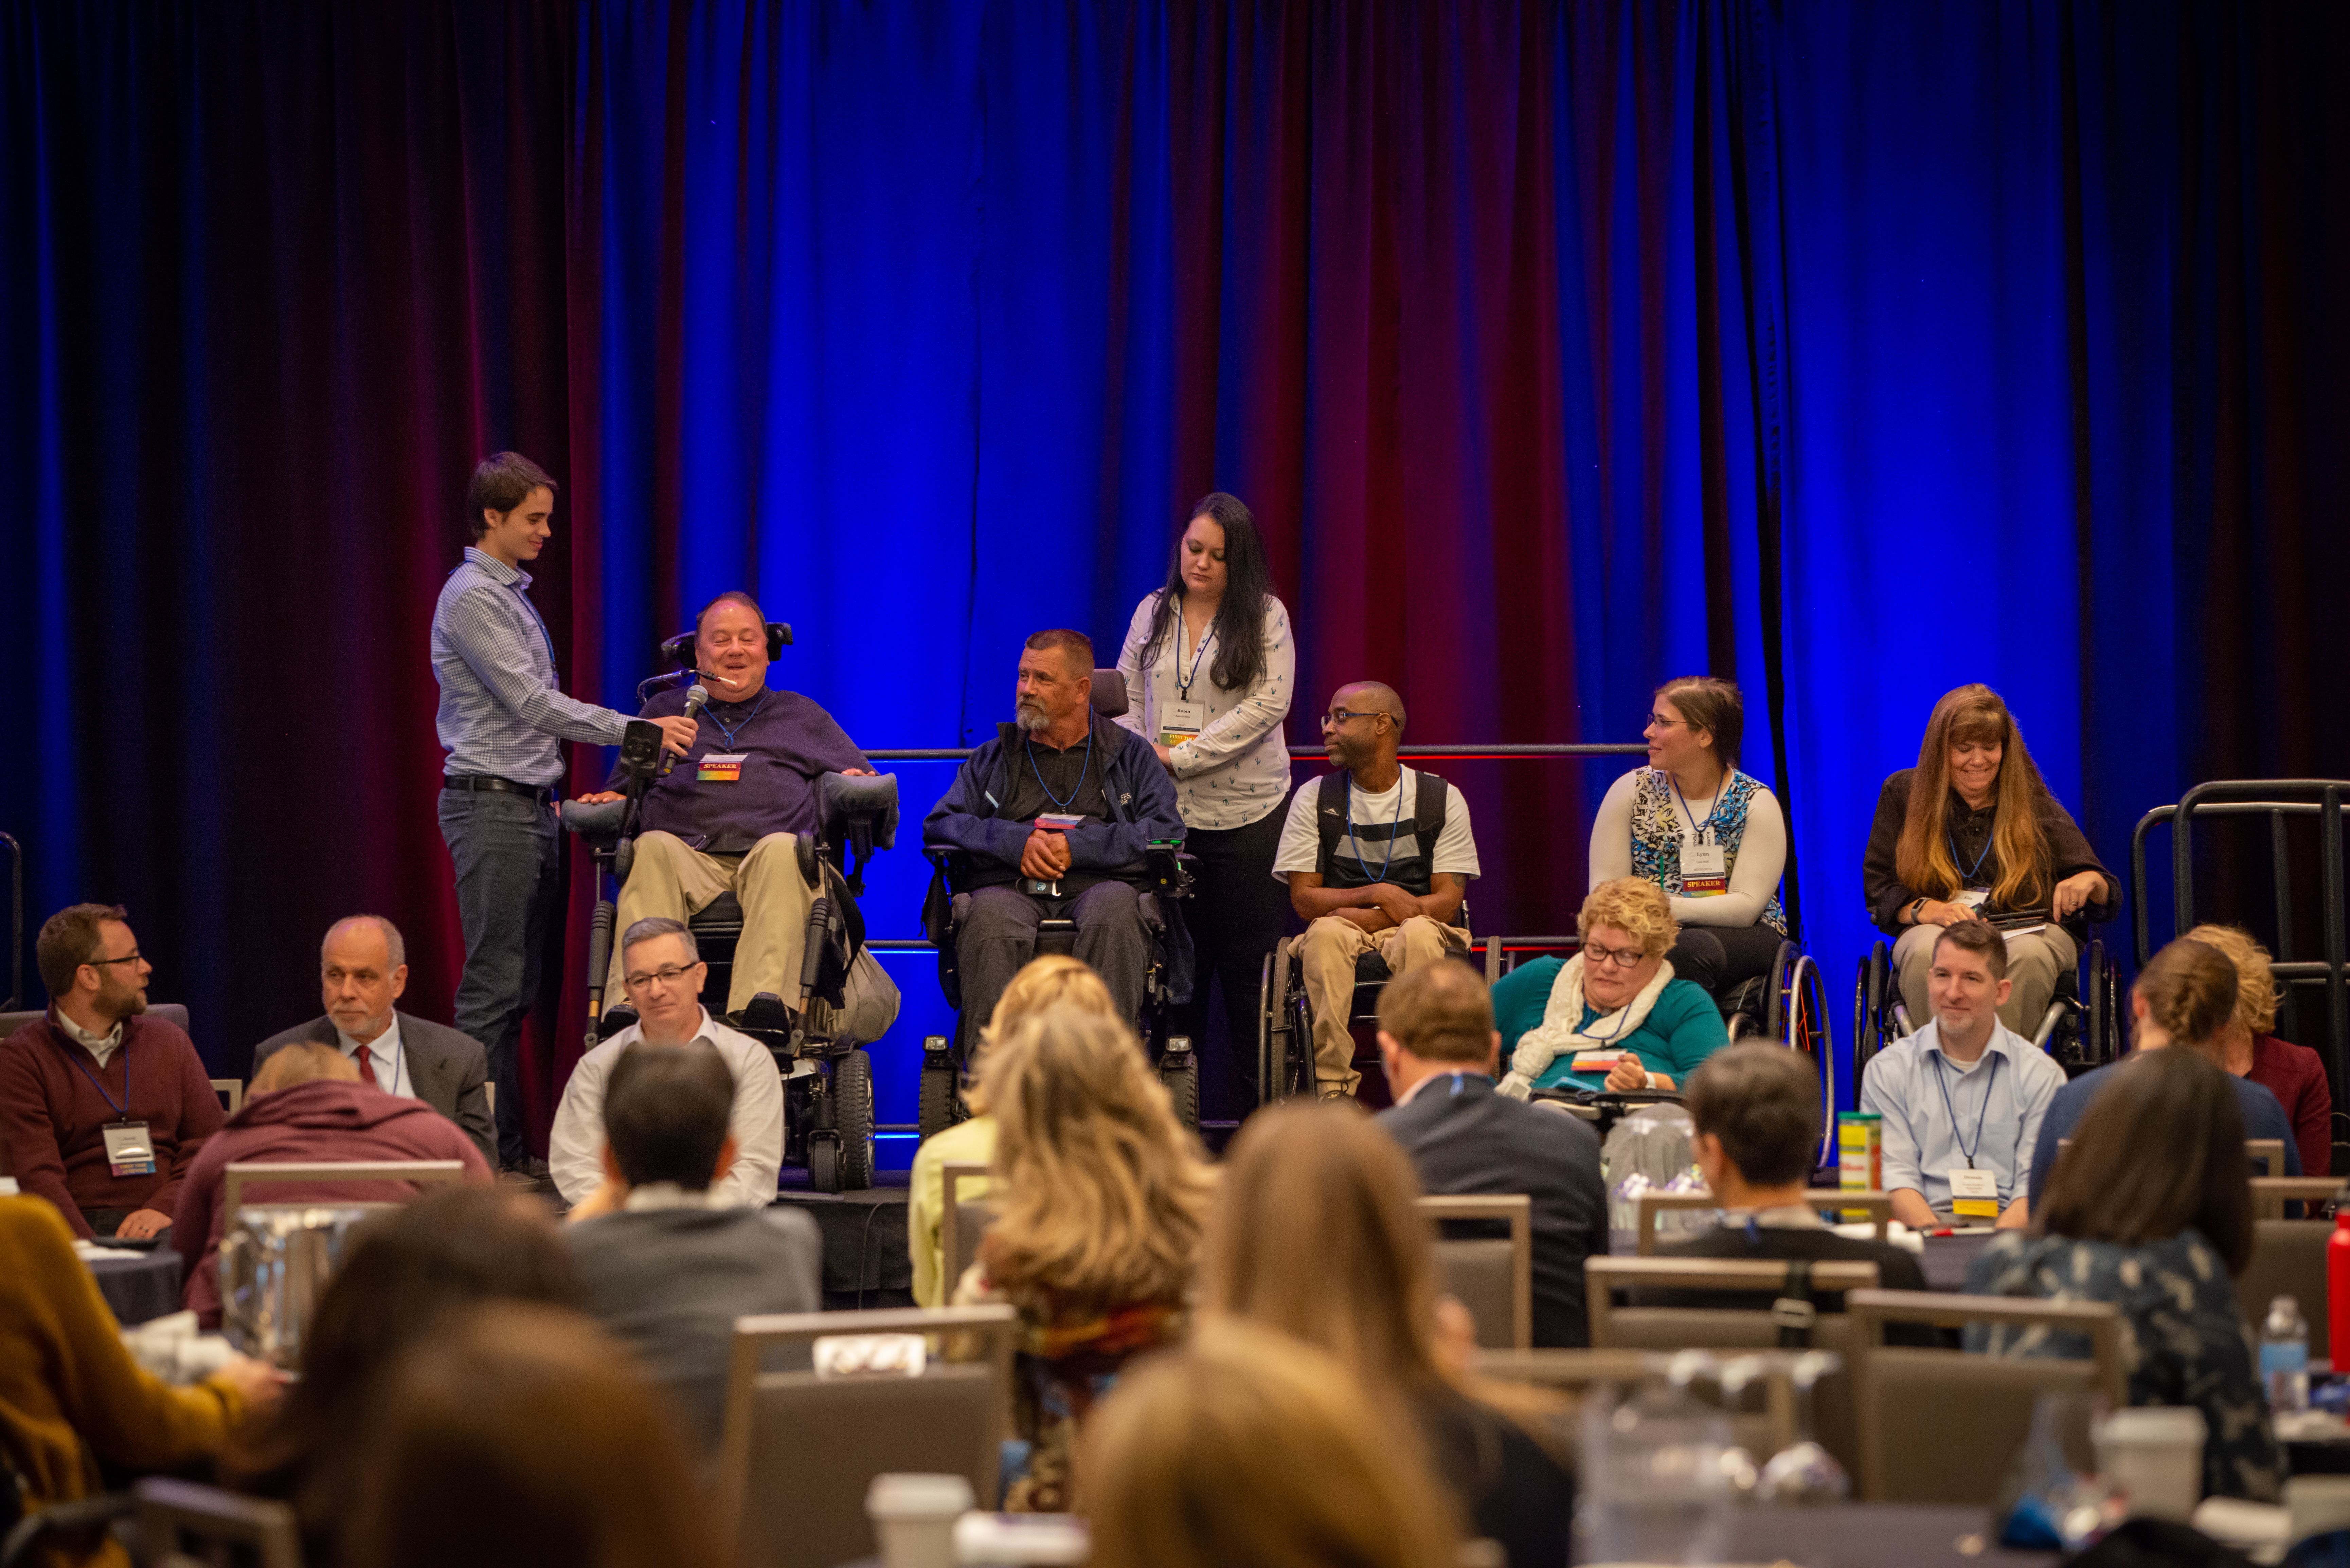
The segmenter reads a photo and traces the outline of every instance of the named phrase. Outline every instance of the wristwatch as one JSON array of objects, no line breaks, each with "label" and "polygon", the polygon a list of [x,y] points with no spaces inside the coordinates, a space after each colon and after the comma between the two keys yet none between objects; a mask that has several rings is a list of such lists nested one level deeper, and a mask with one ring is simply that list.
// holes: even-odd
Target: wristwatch
[{"label": "wristwatch", "polygon": [[1929,899],[1921,896],[1914,900],[1906,911],[1908,919],[1907,923],[1913,924],[1917,923],[1919,912]]}]

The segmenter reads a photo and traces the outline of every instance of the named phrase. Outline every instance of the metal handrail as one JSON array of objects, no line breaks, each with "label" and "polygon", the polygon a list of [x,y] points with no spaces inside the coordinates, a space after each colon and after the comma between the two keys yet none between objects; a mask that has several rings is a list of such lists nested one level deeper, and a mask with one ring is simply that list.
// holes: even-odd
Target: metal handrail
[{"label": "metal handrail", "polygon": [[[1398,756],[1460,760],[1508,760],[1526,758],[1645,755],[1648,748],[1641,743],[1463,743],[1399,746]],[[866,749],[864,755],[875,762],[962,761],[972,755],[976,748]],[[1300,742],[1292,747],[1291,763],[1314,763],[1319,759],[1319,747]]]}]

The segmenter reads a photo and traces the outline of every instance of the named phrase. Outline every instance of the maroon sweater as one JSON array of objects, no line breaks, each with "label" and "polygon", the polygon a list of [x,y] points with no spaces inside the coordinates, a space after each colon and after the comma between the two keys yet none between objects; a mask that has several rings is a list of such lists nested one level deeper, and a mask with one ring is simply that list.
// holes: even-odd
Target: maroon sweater
[{"label": "maroon sweater", "polygon": [[[23,1192],[49,1200],[80,1239],[94,1236],[81,1210],[111,1209],[173,1210],[181,1182],[204,1141],[223,1126],[224,1115],[203,1064],[187,1034],[174,1024],[146,1014],[126,1019],[122,1042],[100,1070],[90,1054],[47,1017],[23,1025],[0,1046],[0,1144]],[[129,1075],[129,1118],[147,1123],[157,1165],[154,1175],[118,1178],[111,1175],[101,1130],[122,1118],[115,1107],[125,1103],[125,1072]]]},{"label": "maroon sweater", "polygon": [[[487,1184],[492,1174],[467,1133],[421,1101],[402,1098],[360,1083],[317,1079],[254,1098],[203,1148],[188,1171],[174,1215],[172,1241],[183,1259],[184,1302],[206,1330],[219,1327],[222,1307],[216,1258],[225,1222],[224,1173],[230,1163],[461,1160],[471,1180]],[[379,1202],[413,1193],[414,1184],[382,1182],[276,1183],[245,1189],[247,1202]]]},{"label": "maroon sweater", "polygon": [[2269,1034],[2255,1037],[2252,1065],[2245,1076],[2271,1090],[2284,1109],[2293,1127],[2303,1176],[2330,1176],[2333,1107],[2327,1075],[2322,1060],[2315,1050],[2288,1043]]}]

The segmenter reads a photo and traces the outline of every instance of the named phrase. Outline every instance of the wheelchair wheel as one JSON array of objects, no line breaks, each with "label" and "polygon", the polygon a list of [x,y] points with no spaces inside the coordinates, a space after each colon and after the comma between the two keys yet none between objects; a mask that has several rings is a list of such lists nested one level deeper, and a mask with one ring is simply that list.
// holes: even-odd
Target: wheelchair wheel
[{"label": "wheelchair wheel", "polygon": [[918,1125],[920,1137],[926,1141],[967,1118],[959,1090],[956,1073],[952,1066],[935,1067],[926,1061],[920,1076]]},{"label": "wheelchair wheel", "polygon": [[836,1195],[841,1190],[840,1146],[830,1135],[819,1135],[811,1138],[807,1147],[807,1165],[811,1186],[816,1191]]},{"label": "wheelchair wheel", "polygon": [[1195,1052],[1187,1046],[1167,1051],[1160,1056],[1157,1068],[1159,1082],[1169,1094],[1179,1122],[1187,1129],[1197,1133],[1200,1124],[1200,1080],[1198,1058]]},{"label": "wheelchair wheel", "polygon": [[838,1131],[840,1190],[864,1190],[873,1186],[875,1162],[874,1141],[874,1096],[870,1057],[862,1048],[852,1050],[834,1063],[832,1077],[835,1124]]},{"label": "wheelchair wheel", "polygon": [[2108,958],[2101,939],[2090,942],[2087,951],[2088,981],[2084,995],[2085,1035],[2082,1049],[2083,1059],[2094,1064],[2105,1064],[2119,1056],[2119,1028],[2117,966]]}]

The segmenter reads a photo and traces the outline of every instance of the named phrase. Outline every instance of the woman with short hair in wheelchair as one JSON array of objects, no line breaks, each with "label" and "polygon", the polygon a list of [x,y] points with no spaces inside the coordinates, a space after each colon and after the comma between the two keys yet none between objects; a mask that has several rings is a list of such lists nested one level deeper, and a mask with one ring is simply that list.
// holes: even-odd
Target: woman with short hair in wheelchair
[{"label": "woman with short hair in wheelchair", "polygon": [[2226,1072],[2265,1087],[2277,1098],[2292,1124],[2304,1176],[2330,1175],[2333,1114],[2330,1085],[2323,1060],[2314,1050],[2282,1040],[2270,1033],[2275,1023],[2280,998],[2269,952],[2248,931],[2234,926],[2204,924],[2184,933],[2185,939],[2200,941],[2218,950],[2235,969],[2240,981],[2233,1013],[2213,1041],[2212,1059]]},{"label": "woman with short hair in wheelchair", "polygon": [[1929,1017],[1928,982],[1939,930],[1960,919],[1981,917],[2006,929],[2012,995],[1999,1012],[2001,1023],[2027,1040],[2035,1039],[2060,978],[2078,966],[2079,945],[2063,923],[2078,916],[2100,922],[2115,914],[2120,891],[2074,819],[2048,790],[2003,700],[1987,685],[1970,684],[1948,692],[1934,705],[1915,767],[1893,773],[1883,786],[1864,857],[1864,888],[1875,924],[1897,940],[1893,954],[1903,1002],[1914,1025]]},{"label": "woman with short hair in wheelchair", "polygon": [[1690,1074],[1729,1041],[1720,1010],[1703,989],[1677,974],[1668,954],[1681,932],[1662,889],[1642,877],[1626,876],[1594,888],[1577,918],[1580,950],[1566,960],[1545,956],[1521,965],[1492,986],[1492,997],[1506,1073],[1497,1092],[1523,1099],[1536,1088],[1677,1091]]},{"label": "woman with short hair in wheelchair", "polygon": [[[908,1241],[915,1303],[925,1308],[941,1306],[956,1282],[943,1279],[944,1167],[950,1164],[989,1164],[995,1158],[999,1124],[987,1111],[983,1088],[975,1080],[963,1093],[971,1117],[926,1138],[916,1151],[909,1179]],[[1034,959],[1014,976],[979,1034],[972,1065],[974,1079],[983,1076],[986,1056],[993,1043],[1007,1037],[1027,1020],[1053,1008],[1063,1007],[1107,1019],[1118,1019],[1119,1011],[1097,971],[1072,956],[1050,954]],[[987,1183],[972,1178],[958,1191],[958,1201],[976,1201],[986,1196]]]},{"label": "woman with short hair in wheelchair", "polygon": [[1068,1462],[1076,1428],[1128,1358],[1176,1341],[1187,1327],[1189,1295],[1211,1189],[1211,1174],[1131,1030],[1117,1020],[1059,1006],[1036,1014],[991,1047],[980,1081],[986,1105],[997,1122],[995,1218],[953,1296],[954,1304],[1011,1303],[1020,1314],[1012,1434],[1025,1449],[1024,1459],[1007,1450],[1003,1506],[1014,1511],[1066,1511],[1072,1501]]},{"label": "woman with short hair in wheelchair", "polygon": [[1742,701],[1735,683],[1709,676],[1670,680],[1656,690],[1645,731],[1649,763],[1619,777],[1605,795],[1593,823],[1588,860],[1590,887],[1631,875],[1660,887],[1682,931],[1670,955],[1676,974],[1721,999],[1745,981],[1768,976],[1788,928],[1777,894],[1786,860],[1787,835],[1783,813],[1772,791],[1737,767],[1742,728]]},{"label": "woman with short hair in wheelchair", "polygon": [[1421,1183],[1409,1157],[1387,1129],[1351,1110],[1296,1100],[1253,1116],[1233,1138],[1211,1217],[1201,1263],[1203,1306],[1209,1313],[1253,1320],[1332,1353],[1399,1427],[1424,1438],[1431,1468],[1450,1484],[1479,1535],[1500,1542],[1511,1564],[1564,1564],[1569,1556],[1575,1491],[1556,1407],[1531,1391],[1488,1384],[1468,1371],[1475,1348],[1474,1324],[1456,1299],[1440,1295],[1430,1226],[1415,1207]]},{"label": "woman with short hair in wheelchair", "polygon": [[1285,607],[1273,593],[1266,553],[1253,513],[1237,497],[1217,491],[1198,502],[1177,545],[1166,582],[1139,603],[1117,664],[1126,682],[1128,708],[1116,722],[1149,742],[1171,776],[1196,874],[1186,919],[1195,950],[1191,1001],[1174,1008],[1168,1030],[1205,1044],[1211,983],[1222,986],[1233,1059],[1243,1079],[1253,1079],[1262,967],[1284,932],[1289,909],[1285,890],[1273,875],[1290,786],[1290,763],[1282,729],[1294,691],[1295,646]]}]

